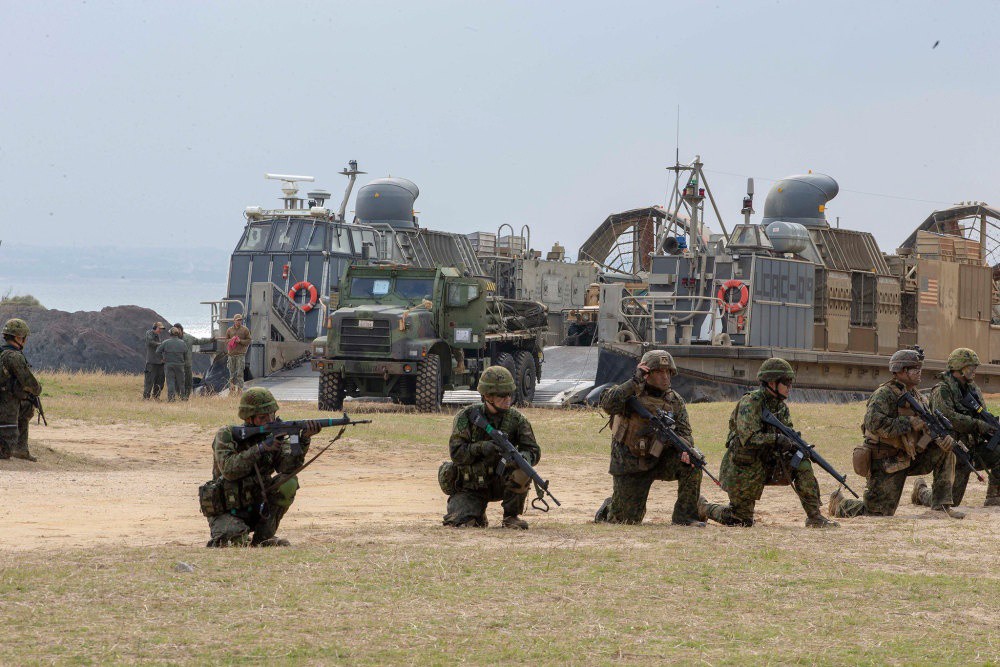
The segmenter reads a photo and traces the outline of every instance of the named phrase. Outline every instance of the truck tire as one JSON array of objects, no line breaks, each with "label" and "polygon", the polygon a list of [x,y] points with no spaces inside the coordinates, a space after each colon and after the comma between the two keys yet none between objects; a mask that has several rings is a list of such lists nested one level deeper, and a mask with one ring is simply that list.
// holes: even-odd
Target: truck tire
[{"label": "truck tire", "polygon": [[330,371],[323,371],[320,377],[319,386],[318,410],[337,411],[342,410],[345,393],[344,388],[343,378],[341,374]]},{"label": "truck tire", "polygon": [[443,387],[441,373],[440,357],[435,354],[429,354],[419,367],[416,379],[415,406],[419,412],[435,412],[440,410],[443,393]]},{"label": "truck tire", "polygon": [[515,370],[513,374],[516,386],[515,401],[518,406],[530,406],[534,396],[537,377],[534,356],[531,352],[523,350],[517,352],[514,358],[515,362]]}]

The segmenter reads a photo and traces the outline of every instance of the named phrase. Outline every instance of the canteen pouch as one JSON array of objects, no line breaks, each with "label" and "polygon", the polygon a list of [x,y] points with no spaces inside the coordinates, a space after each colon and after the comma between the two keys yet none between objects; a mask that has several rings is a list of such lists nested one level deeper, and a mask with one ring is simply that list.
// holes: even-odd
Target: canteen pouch
[{"label": "canteen pouch", "polygon": [[852,457],[852,461],[854,472],[858,475],[866,478],[870,475],[872,460],[872,449],[866,445],[862,445],[854,448]]},{"label": "canteen pouch", "polygon": [[223,490],[222,479],[208,481],[199,487],[199,500],[201,511],[205,516],[210,517],[225,513],[227,509]]},{"label": "canteen pouch", "polygon": [[445,461],[440,466],[438,470],[438,482],[444,494],[448,496],[454,495],[459,489],[458,481],[459,479],[458,469],[452,461]]}]

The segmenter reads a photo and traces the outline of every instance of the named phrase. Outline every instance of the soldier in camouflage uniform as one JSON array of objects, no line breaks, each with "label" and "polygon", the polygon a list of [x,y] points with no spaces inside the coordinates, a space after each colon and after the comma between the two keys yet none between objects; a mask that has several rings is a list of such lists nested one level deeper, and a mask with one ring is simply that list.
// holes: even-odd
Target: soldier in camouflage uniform
[{"label": "soldier in camouflage uniform", "polygon": [[485,431],[474,424],[475,413],[482,414],[495,429],[502,431],[532,467],[538,463],[541,454],[530,423],[523,414],[511,407],[515,386],[511,373],[505,367],[493,366],[483,371],[477,387],[484,402],[466,407],[456,415],[449,444],[451,461],[443,463],[438,473],[442,488],[448,495],[447,512],[443,519],[443,525],[457,527],[487,527],[486,507],[490,501],[502,501],[503,515],[502,527],[526,530],[528,523],[521,518],[530,486],[530,478],[518,468],[507,468],[502,476],[495,474],[501,451]]},{"label": "soldier in camouflage uniform", "polygon": [[964,513],[952,509],[952,489],[955,472],[955,456],[951,451],[953,440],[948,436],[935,443],[926,433],[923,422],[905,405],[900,407],[899,400],[907,391],[926,406],[927,402],[917,390],[921,379],[922,359],[916,350],[904,349],[893,354],[888,365],[893,378],[879,386],[869,398],[862,428],[869,472],[863,500],[845,499],[840,488],[830,496],[829,509],[831,515],[839,517],[869,516],[892,516],[897,509],[907,477],[933,472],[933,508],[955,518],[964,518]]},{"label": "soldier in camouflage uniform", "polygon": [[5,323],[2,330],[4,342],[0,349],[0,425],[7,427],[0,430],[0,459],[17,458],[35,462],[36,458],[28,452],[28,436],[30,420],[34,415],[34,406],[30,398],[40,396],[42,387],[33,374],[22,351],[30,331],[26,321],[14,317]]},{"label": "soldier in camouflage uniform", "polygon": [[698,519],[697,506],[702,476],[701,470],[691,465],[686,454],[680,454],[670,445],[655,438],[647,421],[630,410],[626,402],[634,395],[652,414],[661,409],[671,415],[676,422],[676,434],[693,444],[692,432],[683,398],[670,388],[671,378],[678,371],[671,355],[665,351],[656,350],[645,353],[638,364],[633,378],[604,392],[601,401],[601,408],[611,416],[612,448],[609,472],[613,477],[613,495],[605,500],[595,516],[595,522],[640,524],[645,516],[648,495],[653,482],[659,480],[678,481],[678,494],[673,508],[672,523],[679,525],[704,527],[705,523]]},{"label": "soldier in camouflage uniform", "polygon": [[795,445],[790,439],[762,423],[762,412],[765,407],[781,422],[791,428],[792,422],[786,402],[794,379],[794,371],[788,362],[779,358],[771,358],[762,363],[757,376],[761,387],[742,396],[729,419],[729,435],[720,471],[721,482],[730,499],[729,505],[710,504],[703,498],[699,499],[699,515],[725,525],[751,527],[754,522],[754,508],[766,485],[785,485],[790,483],[798,496],[807,516],[806,527],[823,528],[838,527],[837,523],[826,518],[821,514],[819,487],[809,460],[803,460],[795,470],[790,467]]},{"label": "soldier in camouflage uniform", "polygon": [[[932,391],[930,402],[932,408],[941,412],[952,423],[954,434],[970,451],[972,461],[977,470],[989,470],[989,481],[984,506],[1000,506],[1000,451],[991,454],[985,447],[994,432],[993,428],[961,403],[962,398],[970,393],[980,405],[985,407],[985,402],[979,389],[974,380],[979,361],[978,355],[970,348],[958,348],[950,354],[946,371],[942,372],[938,383]],[[952,496],[954,505],[961,505],[971,472],[967,466],[956,464]],[[911,498],[914,504],[933,507],[933,493],[924,479],[917,479]]]},{"label": "soldier in camouflage uniform", "polygon": [[[284,437],[272,438],[265,434],[255,435],[239,442],[234,439],[231,427],[223,427],[217,432],[213,444],[213,481],[201,488],[200,492],[217,494],[213,500],[200,499],[210,527],[211,537],[207,547],[246,546],[289,546],[288,541],[274,536],[280,522],[292,503],[299,485],[296,477],[292,477],[275,490],[265,494],[264,489],[273,473],[292,473],[303,463],[311,436],[319,431],[318,427],[304,431],[299,446],[293,447]],[[277,419],[278,404],[268,389],[256,387],[245,392],[241,397],[238,415],[248,426],[262,426]],[[206,505],[215,505],[219,511],[206,511]]]}]

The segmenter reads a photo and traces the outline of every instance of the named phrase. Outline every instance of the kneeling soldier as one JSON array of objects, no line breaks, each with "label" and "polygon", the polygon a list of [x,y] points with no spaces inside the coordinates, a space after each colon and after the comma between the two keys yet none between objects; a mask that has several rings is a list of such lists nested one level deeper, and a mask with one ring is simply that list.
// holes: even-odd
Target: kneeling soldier
[{"label": "kneeling soldier", "polygon": [[900,406],[900,400],[907,391],[926,407],[928,403],[917,390],[921,380],[922,362],[917,350],[904,349],[893,353],[888,367],[894,378],[879,386],[869,398],[862,428],[864,433],[864,449],[867,453],[866,462],[861,468],[868,467],[868,478],[863,500],[844,499],[840,488],[830,496],[829,509],[831,515],[841,517],[894,515],[898,507],[907,476],[922,475],[933,472],[932,506],[941,511],[954,518],[963,518],[965,514],[953,509],[952,489],[955,472],[956,457],[951,451],[953,442],[949,436],[936,443],[926,434],[924,424],[908,405]]},{"label": "kneeling soldier", "polygon": [[678,481],[678,492],[672,515],[672,524],[704,527],[705,523],[697,518],[697,504],[702,476],[701,470],[691,465],[687,454],[679,454],[676,449],[658,439],[647,421],[629,409],[627,402],[634,395],[645,408],[654,414],[659,410],[669,413],[676,422],[676,433],[693,445],[692,432],[684,401],[670,386],[672,377],[678,371],[670,354],[660,349],[644,353],[633,378],[606,391],[601,398],[601,408],[611,416],[612,434],[612,448],[609,472],[613,477],[613,495],[605,500],[595,517],[596,522],[639,524],[644,518],[650,487],[655,480]]},{"label": "kneeling soldier", "polygon": [[521,519],[530,485],[530,477],[518,468],[506,468],[499,475],[500,450],[484,429],[474,424],[477,414],[482,414],[493,428],[502,431],[530,465],[535,466],[540,459],[540,450],[527,417],[511,407],[515,386],[511,373],[503,366],[493,366],[484,370],[477,386],[484,402],[466,407],[456,415],[449,443],[451,461],[443,463],[439,471],[439,480],[444,491],[449,495],[443,525],[457,527],[487,527],[486,507],[490,501],[502,501],[503,515],[502,527],[526,530],[528,523]]},{"label": "kneeling soldier", "polygon": [[[275,536],[280,521],[293,502],[298,486],[297,477],[291,477],[275,490],[268,490],[266,486],[273,473],[293,473],[303,463],[310,439],[319,429],[306,429],[296,445],[290,444],[285,437],[270,437],[266,434],[252,435],[241,441],[235,440],[231,426],[218,430],[213,443],[213,480],[200,489],[202,510],[207,517],[212,537],[206,547],[244,546],[288,546],[288,541]],[[254,387],[242,394],[238,414],[247,426],[262,426],[276,420],[278,405],[271,392],[264,388]]]},{"label": "kneeling soldier", "polygon": [[[1000,450],[990,452],[986,447],[995,430],[986,422],[976,417],[974,412],[962,403],[963,396],[970,394],[980,406],[985,407],[985,402],[979,389],[974,380],[979,361],[978,355],[969,348],[958,348],[949,355],[947,370],[941,373],[939,381],[932,391],[930,399],[931,408],[941,412],[951,423],[954,429],[954,436],[964,444],[970,452],[972,462],[977,470],[988,470],[989,479],[984,506],[1000,506]],[[956,463],[952,495],[954,506],[961,505],[971,473],[969,467]],[[918,479],[910,499],[916,504],[933,507],[933,493],[924,480]]]},{"label": "kneeling soldier", "polygon": [[789,466],[796,446],[790,439],[762,422],[762,412],[766,408],[782,423],[791,428],[792,422],[786,402],[794,379],[794,372],[789,362],[779,358],[772,358],[763,362],[757,375],[761,387],[742,396],[729,419],[729,435],[720,471],[722,485],[729,495],[730,505],[710,504],[704,498],[699,499],[699,514],[725,525],[749,527],[753,525],[755,502],[761,498],[765,485],[792,485],[807,515],[805,526],[818,528],[837,527],[837,523],[821,515],[819,487],[809,460],[805,458],[795,470]]}]

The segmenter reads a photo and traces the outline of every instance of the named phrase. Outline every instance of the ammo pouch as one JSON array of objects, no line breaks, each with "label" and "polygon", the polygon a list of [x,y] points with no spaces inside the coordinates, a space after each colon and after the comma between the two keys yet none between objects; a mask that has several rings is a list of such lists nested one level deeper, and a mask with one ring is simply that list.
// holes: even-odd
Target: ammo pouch
[{"label": "ammo pouch", "polygon": [[857,475],[867,478],[870,474],[872,462],[872,448],[865,444],[854,448],[852,458],[853,469]]},{"label": "ammo pouch", "polygon": [[727,448],[732,449],[732,463],[738,466],[748,466],[753,464],[758,458],[758,450],[744,446],[739,441],[735,436],[727,442]]},{"label": "ammo pouch", "polygon": [[198,494],[201,512],[208,517],[219,515],[227,511],[222,479],[214,479],[200,486]]},{"label": "ammo pouch", "polygon": [[455,466],[458,472],[458,486],[460,489],[473,490],[481,490],[489,488],[491,480],[493,476],[493,467],[486,462],[480,462],[470,465]]},{"label": "ammo pouch", "polygon": [[438,470],[438,481],[442,491],[448,496],[454,495],[459,489],[459,474],[458,467],[451,461],[445,461],[440,466]]},{"label": "ammo pouch", "polygon": [[651,457],[655,458],[661,455],[665,444],[657,438],[656,433],[645,420],[633,412],[627,415],[615,415],[612,419],[613,423],[612,427],[613,439],[624,445],[633,456],[640,458]]}]

